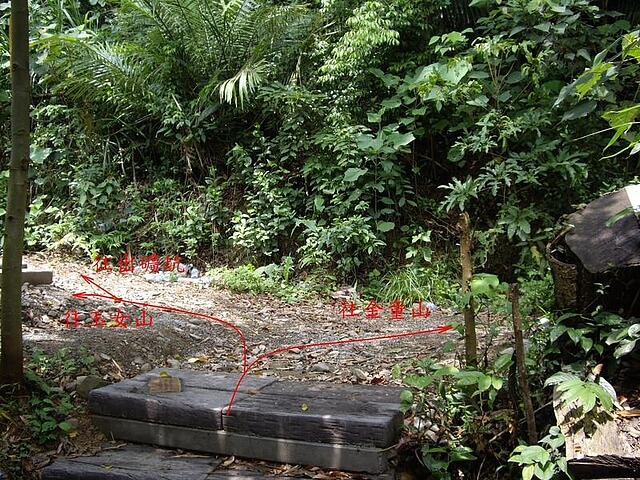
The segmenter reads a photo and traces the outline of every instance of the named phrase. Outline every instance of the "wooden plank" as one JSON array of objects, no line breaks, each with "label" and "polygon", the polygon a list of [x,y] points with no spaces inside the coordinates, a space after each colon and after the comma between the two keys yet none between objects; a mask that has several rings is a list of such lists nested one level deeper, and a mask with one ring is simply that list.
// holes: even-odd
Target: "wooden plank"
[{"label": "wooden plank", "polygon": [[[294,440],[309,440],[313,442],[339,444],[361,445],[385,448],[397,442],[402,426],[399,397],[392,403],[391,399],[395,397],[395,391],[386,391],[383,386],[375,393],[376,389],[353,389],[354,393],[349,394],[350,385],[330,385],[285,382],[263,388],[257,395],[244,398],[234,403],[229,415],[223,415],[223,426],[225,431],[258,436],[284,438]],[[380,399],[385,403],[376,403]],[[369,398],[365,395],[369,390]]]},{"label": "wooden plank", "polygon": [[577,459],[572,459],[568,461],[569,468],[575,474],[576,478],[583,479],[607,479],[615,478],[619,480],[627,479],[632,480],[640,475],[640,458],[634,457],[622,457],[615,455],[600,455],[596,457],[585,457]]},{"label": "wooden plank", "polygon": [[390,471],[389,459],[395,455],[395,450],[391,448],[383,449],[345,445],[337,445],[282,439],[251,436],[221,431],[205,430],[161,424],[156,424],[112,417],[93,416],[94,423],[109,437],[140,443],[153,444],[173,448],[182,448],[190,450],[237,456],[291,464],[312,465],[327,468],[356,472],[365,472],[376,474],[375,478],[382,478],[382,474]]},{"label": "wooden plank", "polygon": [[[216,430],[222,429],[221,415],[230,400],[232,391],[239,375],[213,374],[186,370],[158,369],[134,378],[91,391],[89,395],[89,410],[92,414],[147,421],[157,423],[170,423],[175,425]],[[150,394],[147,381],[158,377],[161,370],[181,380],[183,388],[181,392]],[[249,376],[244,379],[236,399],[241,400],[251,392],[256,391],[274,382],[274,379]]]},{"label": "wooden plank", "polygon": [[59,459],[42,471],[42,480],[74,480],[78,479],[113,480],[181,480],[187,478],[195,480],[206,480],[217,477],[210,476],[211,472],[220,465],[221,460],[213,457],[204,458],[184,457],[176,457],[176,453],[171,451],[147,446],[128,444],[119,449],[102,451],[93,456],[87,456]]}]

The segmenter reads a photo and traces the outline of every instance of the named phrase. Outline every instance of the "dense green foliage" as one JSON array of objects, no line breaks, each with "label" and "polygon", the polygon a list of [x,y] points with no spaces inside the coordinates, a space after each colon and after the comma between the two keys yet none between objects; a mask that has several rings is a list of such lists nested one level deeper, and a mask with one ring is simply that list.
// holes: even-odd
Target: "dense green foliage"
[{"label": "dense green foliage", "polygon": [[[473,2],[430,1],[286,3],[198,0],[128,0],[121,2],[34,2],[32,11],[34,92],[33,183],[27,239],[31,248],[60,248],[95,253],[170,251],[187,257],[267,264],[292,256],[300,270],[331,269],[343,280],[363,279],[367,272],[427,267],[434,244],[439,257],[452,236],[456,210],[471,212],[478,244],[476,264],[513,276],[513,264],[540,265],[542,248],[556,219],[571,207],[628,181],[634,174],[629,158],[599,161],[605,137],[581,138],[598,127],[602,104],[555,105],[559,91],[593,63],[596,53],[630,28],[630,23],[607,15],[586,0]],[[616,88],[608,90],[606,107],[624,104],[634,70],[618,72]],[[0,101],[8,102],[6,84]]]}]

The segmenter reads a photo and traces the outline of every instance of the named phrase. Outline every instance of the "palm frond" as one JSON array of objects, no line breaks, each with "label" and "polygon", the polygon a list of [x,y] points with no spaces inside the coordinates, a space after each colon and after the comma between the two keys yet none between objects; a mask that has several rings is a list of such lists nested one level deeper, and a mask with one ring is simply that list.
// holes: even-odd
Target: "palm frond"
[{"label": "palm frond", "polygon": [[219,88],[221,102],[243,107],[245,102],[248,98],[257,88],[262,81],[268,68],[267,63],[263,58],[254,63],[248,63],[232,77],[220,83]]}]

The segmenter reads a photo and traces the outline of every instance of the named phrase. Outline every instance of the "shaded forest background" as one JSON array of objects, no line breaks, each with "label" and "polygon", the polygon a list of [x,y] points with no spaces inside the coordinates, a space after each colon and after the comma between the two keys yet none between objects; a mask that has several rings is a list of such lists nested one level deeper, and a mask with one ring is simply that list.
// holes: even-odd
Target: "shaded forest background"
[{"label": "shaded forest background", "polygon": [[[29,249],[53,248],[85,255],[175,253],[196,264],[291,264],[298,273],[329,272],[337,281],[375,283],[399,270],[418,279],[454,271],[458,212],[469,212],[475,233],[475,267],[511,278],[544,270],[544,246],[560,225],[558,219],[579,204],[627,184],[637,175],[637,155],[602,156],[612,134],[603,113],[633,104],[637,90],[637,65],[619,62],[586,92],[574,92],[557,102],[561,90],[587,69],[602,62],[599,52],[619,56],[621,36],[632,31],[640,13],[627,2],[571,0],[475,1],[428,0],[287,2],[190,0],[50,1],[31,2],[33,107],[31,192],[26,236]],[[8,179],[9,123],[8,27],[5,14],[1,44],[5,72],[0,84],[3,184]],[[0,6],[7,15],[9,3]]]}]

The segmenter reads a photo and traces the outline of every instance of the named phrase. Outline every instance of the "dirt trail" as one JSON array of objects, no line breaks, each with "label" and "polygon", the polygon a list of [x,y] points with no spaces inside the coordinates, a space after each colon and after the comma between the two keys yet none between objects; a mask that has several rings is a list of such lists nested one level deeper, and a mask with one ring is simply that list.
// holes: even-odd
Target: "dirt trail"
[{"label": "dirt trail", "polygon": [[[402,320],[392,322],[389,311],[381,312],[381,319],[367,319],[364,314],[343,318],[338,305],[331,298],[291,305],[267,295],[238,294],[195,283],[179,282],[151,282],[131,273],[97,272],[91,265],[57,257],[30,254],[25,260],[31,266],[47,266],[54,271],[53,285],[23,286],[24,323],[23,332],[27,354],[39,349],[52,354],[65,347],[75,359],[92,354],[96,359],[98,373],[105,381],[114,382],[157,367],[167,367],[242,373],[244,353],[238,332],[230,324],[240,330],[246,339],[247,363],[269,352],[288,346],[302,346],[267,357],[256,363],[250,373],[290,380],[391,385],[401,385],[401,380],[392,378],[391,371],[394,365],[415,359],[428,359],[449,363],[463,350],[461,336],[454,331],[365,342],[358,342],[308,348],[304,345],[394,335],[437,328],[459,319],[436,310],[427,318],[412,318],[409,306]],[[106,439],[93,428],[87,415],[80,415],[77,435],[63,442],[56,452],[49,452],[34,462],[44,466],[57,454],[85,454],[97,451]],[[281,476],[302,476],[308,478],[358,478],[336,471],[327,476],[318,469],[275,465],[262,462],[244,462],[233,460],[225,462],[231,468],[255,468]],[[128,301],[180,309],[218,318],[229,326],[199,316],[178,313],[161,308],[132,305]],[[97,297],[77,298],[72,294],[82,292],[107,295],[104,290],[126,301],[115,303],[112,299]],[[72,392],[77,384],[73,378],[60,380],[61,386]],[[494,342],[498,345],[508,343],[508,334],[503,334]],[[83,275],[91,277],[102,290],[83,279]],[[152,324],[135,327],[135,319]]]},{"label": "dirt trail", "polygon": [[[363,314],[343,319],[338,305],[330,300],[290,304],[266,295],[237,294],[200,284],[184,282],[152,282],[132,273],[98,272],[92,267],[58,257],[27,256],[28,265],[49,266],[54,272],[53,285],[26,286],[22,289],[25,314],[24,338],[27,348],[38,348],[51,352],[66,346],[73,352],[85,349],[99,359],[102,374],[114,380],[134,375],[150,367],[171,366],[222,371],[242,371],[243,351],[238,333],[229,327],[206,318],[123,303],[100,297],[77,298],[72,295],[79,292],[106,294],[81,278],[86,274],[103,288],[123,300],[176,308],[212,316],[237,327],[246,337],[248,362],[270,351],[288,346],[392,335],[431,329],[450,323],[454,318],[437,311],[427,317],[411,318],[409,306],[403,320],[391,321],[386,310],[379,319],[369,319]],[[290,350],[265,359],[257,364],[253,373],[277,376],[286,379],[317,380],[353,383],[398,383],[390,377],[390,367],[404,360],[429,357],[440,360],[444,343],[460,344],[460,336],[454,332]],[[134,327],[135,318],[153,325]],[[100,319],[96,312],[104,313]]]}]

